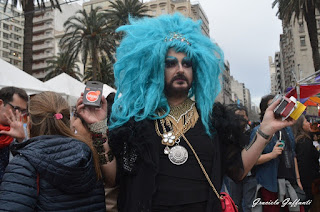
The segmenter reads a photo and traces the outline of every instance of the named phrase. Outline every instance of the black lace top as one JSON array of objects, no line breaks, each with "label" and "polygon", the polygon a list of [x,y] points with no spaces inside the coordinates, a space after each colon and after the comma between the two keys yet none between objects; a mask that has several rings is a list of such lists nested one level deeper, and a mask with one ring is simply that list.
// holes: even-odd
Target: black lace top
[{"label": "black lace top", "polygon": [[[188,149],[189,159],[185,164],[178,167],[170,162],[166,155],[162,154],[164,147],[160,141],[160,137],[156,134],[153,120],[146,120],[138,122],[131,120],[121,127],[115,129],[110,132],[109,145],[117,159],[117,181],[120,185],[120,193],[118,199],[118,205],[119,211],[152,211],[153,205],[172,205],[196,202],[207,201],[207,211],[220,211],[221,207],[220,202],[212,190],[205,178],[191,151],[183,140],[179,143]],[[222,177],[226,173],[234,180],[239,180],[243,174],[243,166],[241,156],[241,149],[238,144],[242,134],[240,125],[238,124],[239,118],[226,111],[222,105],[216,104],[214,107],[212,119],[213,131],[213,137],[211,138],[206,134],[200,118],[194,128],[189,130],[186,134],[186,136],[199,156],[217,190],[220,191],[222,182]],[[177,194],[185,191],[183,197],[174,195],[173,200],[166,197],[167,192]]]}]

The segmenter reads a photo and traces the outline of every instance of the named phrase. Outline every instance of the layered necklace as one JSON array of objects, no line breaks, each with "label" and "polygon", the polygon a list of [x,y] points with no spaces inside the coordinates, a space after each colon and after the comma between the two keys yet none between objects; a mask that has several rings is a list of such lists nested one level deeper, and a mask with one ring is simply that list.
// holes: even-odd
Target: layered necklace
[{"label": "layered necklace", "polygon": [[[187,99],[181,104],[177,106],[170,106],[170,113],[164,118],[159,120],[155,120],[155,125],[156,133],[162,138],[161,143],[165,146],[164,150],[164,154],[168,155],[169,160],[176,165],[182,165],[187,161],[188,157],[188,152],[185,147],[179,145],[181,136],[186,133],[189,129],[194,127],[199,117],[197,110],[195,106],[195,102],[190,99]],[[164,115],[165,111],[161,111],[157,113],[160,116]],[[160,131],[159,125],[159,121],[162,129]],[[169,129],[169,131],[166,130]]]}]

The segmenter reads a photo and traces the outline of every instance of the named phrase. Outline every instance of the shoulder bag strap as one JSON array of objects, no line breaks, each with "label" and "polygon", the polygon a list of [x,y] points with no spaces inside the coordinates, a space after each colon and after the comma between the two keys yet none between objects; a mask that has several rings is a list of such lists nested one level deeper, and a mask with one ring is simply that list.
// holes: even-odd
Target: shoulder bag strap
[{"label": "shoulder bag strap", "polygon": [[215,188],[204,167],[199,158],[194,149],[188,140],[183,133],[181,135],[184,139],[192,151],[196,158],[208,182],[212,188],[214,192],[218,198],[219,199],[223,199],[219,194]]}]

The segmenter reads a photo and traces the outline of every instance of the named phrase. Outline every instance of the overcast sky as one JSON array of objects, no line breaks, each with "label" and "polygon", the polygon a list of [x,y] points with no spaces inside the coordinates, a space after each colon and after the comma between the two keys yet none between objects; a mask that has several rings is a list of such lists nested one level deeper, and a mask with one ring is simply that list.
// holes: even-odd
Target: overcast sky
[{"label": "overcast sky", "polygon": [[210,35],[220,46],[223,50],[225,55],[225,59],[229,60],[231,73],[237,81],[245,83],[246,88],[250,89],[252,101],[258,105],[262,96],[270,92],[270,81],[268,56],[274,57],[275,52],[279,50],[279,37],[282,32],[281,21],[275,16],[277,8],[272,9],[272,4],[273,0],[199,0],[194,2],[199,2],[207,15],[210,23]]}]

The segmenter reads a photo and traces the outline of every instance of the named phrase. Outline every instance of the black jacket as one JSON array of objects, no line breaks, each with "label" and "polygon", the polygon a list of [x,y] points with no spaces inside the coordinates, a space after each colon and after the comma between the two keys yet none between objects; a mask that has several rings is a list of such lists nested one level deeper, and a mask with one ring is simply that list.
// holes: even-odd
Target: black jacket
[{"label": "black jacket", "polygon": [[319,160],[319,153],[316,148],[315,148],[311,139],[307,138],[302,138],[297,141],[296,148],[296,156],[298,164],[301,182],[308,199],[311,199],[312,197],[311,187],[312,183],[315,179],[320,178],[320,176],[319,169],[320,171],[319,163],[318,158]]},{"label": "black jacket", "polygon": [[84,143],[75,139],[57,135],[52,136],[39,136],[22,143],[14,146],[12,151],[15,156],[10,162],[3,177],[3,181],[0,187],[0,211],[92,211],[105,211],[105,200],[103,186],[102,182],[97,180],[90,148]]}]

